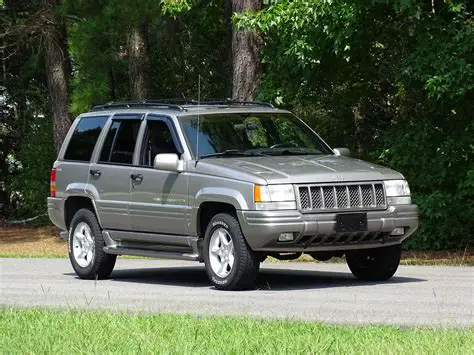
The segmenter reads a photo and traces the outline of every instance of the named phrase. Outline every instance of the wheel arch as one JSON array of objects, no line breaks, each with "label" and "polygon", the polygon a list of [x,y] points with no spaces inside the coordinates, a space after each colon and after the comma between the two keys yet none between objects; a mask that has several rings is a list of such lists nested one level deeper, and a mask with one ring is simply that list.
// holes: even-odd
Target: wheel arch
[{"label": "wheel arch", "polygon": [[71,183],[66,187],[64,195],[65,199],[64,204],[64,218],[65,224],[67,229],[69,229],[70,223],[74,215],[79,209],[83,208],[87,208],[91,210],[95,215],[99,223],[99,225],[102,229],[102,226],[95,201],[95,200],[99,195],[97,189],[93,185],[85,183]]},{"label": "wheel arch", "polygon": [[213,187],[211,188],[203,188],[196,193],[195,202],[195,206],[191,222],[191,233],[202,238],[204,234],[207,224],[214,215],[221,212],[231,213],[238,218],[238,214],[237,211],[250,209],[243,193],[237,190],[224,187]]},{"label": "wheel arch", "polygon": [[86,208],[92,211],[98,219],[99,225],[101,228],[101,224],[96,210],[96,207],[92,199],[89,197],[78,195],[73,195],[66,198],[64,206],[64,219],[67,230],[69,230],[70,224],[76,212],[83,208]]},{"label": "wheel arch", "polygon": [[220,213],[227,213],[232,215],[237,218],[237,214],[236,209],[234,205],[227,202],[207,201],[203,201],[199,206],[196,217],[196,230],[197,234],[200,239],[204,238],[205,232],[209,223],[214,216]]}]

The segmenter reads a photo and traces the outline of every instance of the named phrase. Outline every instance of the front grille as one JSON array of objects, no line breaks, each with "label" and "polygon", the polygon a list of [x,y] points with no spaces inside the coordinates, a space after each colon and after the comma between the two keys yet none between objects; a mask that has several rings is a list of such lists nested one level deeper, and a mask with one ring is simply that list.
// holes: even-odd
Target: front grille
[{"label": "front grille", "polygon": [[360,210],[375,209],[386,209],[386,201],[383,184],[381,183],[362,183],[358,184],[345,184],[329,185],[325,184],[317,185],[298,185],[299,203],[301,210],[306,211]]}]

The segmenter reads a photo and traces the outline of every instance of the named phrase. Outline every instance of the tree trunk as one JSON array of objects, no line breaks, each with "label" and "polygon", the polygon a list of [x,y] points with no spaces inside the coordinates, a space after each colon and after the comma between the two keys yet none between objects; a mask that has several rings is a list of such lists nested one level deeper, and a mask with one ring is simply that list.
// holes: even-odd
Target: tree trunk
[{"label": "tree trunk", "polygon": [[70,71],[66,38],[66,26],[58,21],[55,17],[54,13],[54,9],[58,4],[58,0],[45,0],[44,5],[46,10],[45,26],[45,30],[43,39],[45,60],[47,73],[47,82],[53,117],[53,131],[54,145],[58,153],[70,126],[71,122],[68,109],[68,101],[69,97],[68,88],[68,82]]},{"label": "tree trunk", "polygon": [[133,99],[146,99],[150,97],[151,81],[151,68],[149,55],[148,34],[148,26],[144,23],[131,28],[128,40],[129,52],[129,74],[131,97]]},{"label": "tree trunk", "polygon": [[365,103],[362,97],[357,104],[353,109],[354,120],[356,131],[355,133],[357,142],[357,154],[360,159],[365,152],[364,145],[364,141],[368,138],[365,135],[364,128],[365,114],[366,116],[365,109]]},{"label": "tree trunk", "polygon": [[[232,37],[233,74],[233,80],[232,97],[234,100],[249,101],[253,100],[253,94],[258,85],[261,73],[260,51],[262,46],[262,40],[256,31],[252,30],[240,30],[234,29]],[[232,0],[232,11],[241,13],[248,10],[257,11],[261,9],[261,4],[260,0]]]},{"label": "tree trunk", "polygon": [[[233,0],[224,0],[224,11],[226,30],[226,48],[225,57],[223,56],[222,60],[225,61],[225,69],[224,73],[229,76],[233,74],[233,55],[232,51],[233,35],[233,27],[232,23],[233,9],[233,3],[232,5]],[[226,90],[225,97],[232,97],[233,86],[231,82],[231,85],[226,85]]]}]

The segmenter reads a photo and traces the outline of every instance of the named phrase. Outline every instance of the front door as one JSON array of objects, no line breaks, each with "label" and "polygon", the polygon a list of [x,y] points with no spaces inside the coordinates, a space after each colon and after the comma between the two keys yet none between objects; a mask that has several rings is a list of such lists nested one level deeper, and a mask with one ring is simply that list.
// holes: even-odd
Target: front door
[{"label": "front door", "polygon": [[131,224],[134,231],[181,235],[187,235],[189,231],[190,215],[191,211],[188,198],[188,174],[157,170],[153,168],[154,157],[160,153],[175,153],[179,155],[183,152],[176,136],[172,122],[166,117],[149,115],[146,119],[146,126],[140,150],[139,165],[132,168],[132,176],[130,214]]},{"label": "front door", "polygon": [[115,115],[110,125],[97,161],[91,164],[89,171],[90,175],[89,180],[89,184],[94,185],[99,198],[95,200],[100,220],[104,229],[126,230],[130,230],[129,208],[130,198],[131,180],[130,178],[135,147],[141,122],[141,115]]}]

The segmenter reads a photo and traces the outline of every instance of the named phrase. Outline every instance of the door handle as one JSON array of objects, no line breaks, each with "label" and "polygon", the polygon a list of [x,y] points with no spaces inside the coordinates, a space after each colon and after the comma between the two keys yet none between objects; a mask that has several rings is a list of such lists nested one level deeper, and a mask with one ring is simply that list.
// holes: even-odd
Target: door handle
[{"label": "door handle", "polygon": [[143,181],[143,175],[141,174],[131,174],[131,176],[130,176],[132,180],[139,182]]},{"label": "door handle", "polygon": [[96,170],[92,169],[89,171],[90,175],[91,175],[95,177],[99,177],[101,176],[101,172],[100,170]]}]

